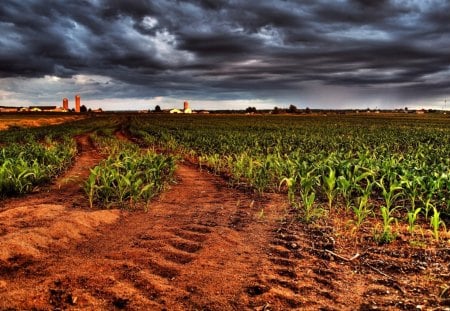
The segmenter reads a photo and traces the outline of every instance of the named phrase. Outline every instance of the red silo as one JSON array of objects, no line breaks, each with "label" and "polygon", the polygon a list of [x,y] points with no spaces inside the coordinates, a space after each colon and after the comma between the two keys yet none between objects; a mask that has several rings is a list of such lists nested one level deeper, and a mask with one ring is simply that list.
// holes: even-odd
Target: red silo
[{"label": "red silo", "polygon": [[69,108],[69,103],[67,98],[63,98],[63,108],[64,110],[68,110]]},{"label": "red silo", "polygon": [[80,112],[80,95],[76,95],[75,98],[75,112]]},{"label": "red silo", "polygon": [[184,110],[188,110],[189,109],[189,105],[188,101],[184,101]]}]

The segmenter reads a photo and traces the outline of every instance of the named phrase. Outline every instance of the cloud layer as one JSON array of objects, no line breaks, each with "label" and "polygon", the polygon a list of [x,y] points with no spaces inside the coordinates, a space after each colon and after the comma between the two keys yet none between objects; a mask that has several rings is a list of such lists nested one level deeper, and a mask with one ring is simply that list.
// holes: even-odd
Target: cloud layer
[{"label": "cloud layer", "polygon": [[450,94],[450,1],[363,0],[311,1],[281,0],[241,1],[235,0],[155,1],[76,1],[4,0],[0,9],[0,104],[15,100],[38,101],[58,100],[68,92],[81,93],[83,97],[98,100],[106,99],[183,98],[202,101],[271,100],[275,103],[306,105],[313,107],[380,106],[395,106],[407,104],[437,105]]}]

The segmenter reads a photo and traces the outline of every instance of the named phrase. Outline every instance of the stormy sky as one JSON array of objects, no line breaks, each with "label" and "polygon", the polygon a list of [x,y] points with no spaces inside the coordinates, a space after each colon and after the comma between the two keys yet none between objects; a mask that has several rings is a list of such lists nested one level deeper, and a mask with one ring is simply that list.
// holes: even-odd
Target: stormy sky
[{"label": "stormy sky", "polygon": [[428,0],[247,0],[158,0],[76,0],[70,1],[18,0],[1,0],[0,9],[0,105],[60,105],[62,97],[68,97],[72,106],[74,94],[80,94],[83,103],[92,108],[117,109],[152,109],[157,104],[164,108],[181,106],[182,101],[189,100],[194,109],[232,109],[253,106],[260,108],[286,107],[293,104],[300,108],[393,108],[406,107],[445,108],[445,100],[450,98],[450,1]]}]

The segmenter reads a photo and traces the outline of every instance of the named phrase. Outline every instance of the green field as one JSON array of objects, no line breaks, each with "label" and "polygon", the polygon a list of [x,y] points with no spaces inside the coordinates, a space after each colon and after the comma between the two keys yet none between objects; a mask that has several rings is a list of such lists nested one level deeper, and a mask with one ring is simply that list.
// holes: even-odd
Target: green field
[{"label": "green field", "polygon": [[[262,194],[269,192],[281,193],[289,200],[298,221],[312,223],[332,215],[343,215],[349,218],[355,231],[368,222],[373,227],[375,239],[381,243],[388,243],[395,239],[398,230],[407,230],[411,236],[428,229],[433,239],[437,240],[446,235],[450,212],[450,119],[445,115],[413,115],[399,114],[290,116],[286,115],[170,115],[162,114],[134,115],[130,114],[83,120],[63,125],[32,129],[17,129],[0,132],[1,153],[0,158],[0,195],[4,197],[31,191],[34,185],[47,182],[68,167],[77,152],[73,137],[81,133],[89,133],[100,149],[108,152],[109,158],[93,169],[86,186],[86,198],[90,203],[108,207],[118,202],[121,207],[130,207],[137,201],[146,201],[164,189],[163,184],[169,182],[175,167],[174,155],[193,161],[201,168],[226,177],[231,185]],[[113,133],[119,128],[126,132],[138,145],[149,147],[149,154],[142,154],[136,144],[119,142]],[[166,155],[161,159],[155,150]]]},{"label": "green field", "polygon": [[376,226],[374,237],[380,242],[390,242],[397,236],[394,227],[404,223],[411,235],[424,227],[431,228],[434,239],[438,240],[441,231],[446,231],[450,209],[450,123],[446,115],[425,116],[409,115],[330,115],[326,116],[163,116],[134,119],[130,126],[131,133],[151,145],[176,152],[195,159],[201,166],[228,177],[232,186],[243,186],[259,192],[280,192],[286,194],[300,221],[314,222],[336,210],[352,215],[354,226],[358,229],[368,218]]}]

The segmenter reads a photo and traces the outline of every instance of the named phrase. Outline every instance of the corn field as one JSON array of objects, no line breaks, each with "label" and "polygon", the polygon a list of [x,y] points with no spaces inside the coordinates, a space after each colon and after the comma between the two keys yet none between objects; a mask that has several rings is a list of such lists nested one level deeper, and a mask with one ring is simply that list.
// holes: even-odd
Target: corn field
[{"label": "corn field", "polygon": [[37,186],[48,184],[55,178],[66,170],[72,163],[78,151],[75,139],[76,135],[98,130],[100,128],[107,128],[115,126],[121,121],[117,118],[95,118],[67,123],[62,125],[56,125],[37,128],[15,128],[11,130],[4,131],[0,131],[0,198],[11,196],[24,194],[30,192]]},{"label": "corn field", "polygon": [[284,193],[302,221],[312,222],[336,210],[341,210],[353,214],[354,224],[357,229],[369,218],[376,218],[379,222],[375,235],[379,243],[387,243],[395,238],[394,228],[399,223],[406,224],[412,234],[418,230],[418,223],[432,231],[435,239],[439,239],[439,232],[446,230],[450,213],[450,132],[449,119],[436,117],[418,121],[409,116],[386,117],[332,116],[304,117],[270,116],[189,116],[161,116],[157,118],[134,118],[130,128],[131,132],[149,145],[155,145],[167,151],[177,151],[186,156],[197,159],[200,167],[205,167],[215,173],[229,175],[231,185],[249,187],[259,193],[268,192]]},{"label": "corn field", "polygon": [[[356,231],[370,220],[377,223],[373,237],[382,244],[394,240],[398,229],[403,227],[413,236],[427,230],[436,241],[446,234],[450,213],[450,119],[443,114],[422,118],[408,115],[380,116],[339,115],[298,117],[286,116],[211,116],[137,115],[124,117],[115,115],[111,117],[93,118],[61,125],[30,129],[19,128],[0,132],[0,196],[4,197],[31,192],[35,186],[47,183],[69,167],[78,151],[74,137],[82,133],[89,133],[91,140],[106,159],[93,168],[84,186],[89,205],[103,207],[148,208],[148,202],[172,180],[178,156],[185,157],[197,163],[201,169],[206,169],[216,174],[226,175],[231,186],[249,189],[259,194],[275,192],[286,196],[299,221],[312,223],[335,213],[349,214]],[[119,128],[126,129],[145,149],[140,148],[137,144],[118,139],[113,133]]]}]

